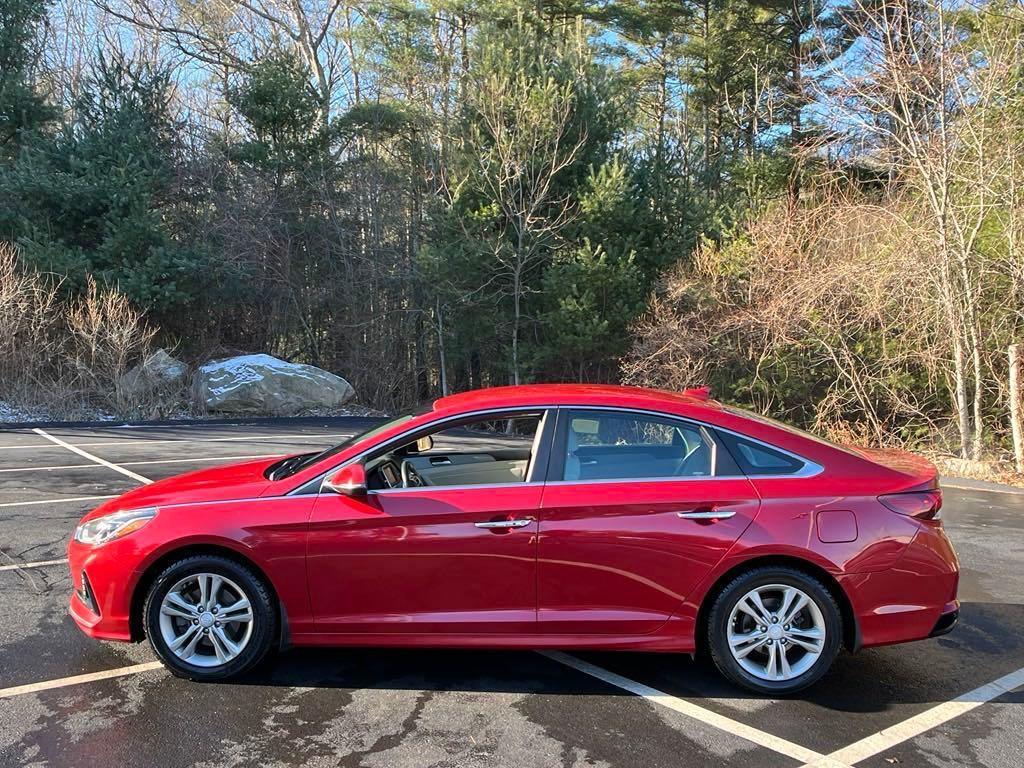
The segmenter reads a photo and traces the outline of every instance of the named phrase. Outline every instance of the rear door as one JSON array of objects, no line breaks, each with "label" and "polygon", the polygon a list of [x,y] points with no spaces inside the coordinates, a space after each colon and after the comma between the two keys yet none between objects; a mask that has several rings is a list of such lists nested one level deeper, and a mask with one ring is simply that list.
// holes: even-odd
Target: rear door
[{"label": "rear door", "polygon": [[707,429],[698,424],[651,413],[618,409],[563,408],[559,410],[549,475],[541,505],[538,550],[538,619],[540,632],[555,634],[644,634],[656,630],[675,613],[689,593],[720,560],[757,514],[760,502],[754,488]]}]

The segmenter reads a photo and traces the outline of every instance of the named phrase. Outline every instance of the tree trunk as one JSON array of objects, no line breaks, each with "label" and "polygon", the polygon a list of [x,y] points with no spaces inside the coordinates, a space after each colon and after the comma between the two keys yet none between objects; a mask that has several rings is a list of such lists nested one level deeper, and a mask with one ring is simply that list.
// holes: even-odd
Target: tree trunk
[{"label": "tree trunk", "polygon": [[436,302],[436,324],[438,343],[439,367],[440,387],[442,396],[446,396],[450,394],[448,381],[443,322],[443,312],[439,298]]},{"label": "tree trunk", "polygon": [[519,359],[518,353],[519,329],[521,308],[520,293],[520,277],[518,269],[515,274],[514,287],[514,313],[512,333],[512,384],[516,385],[520,384]]},{"label": "tree trunk", "polygon": [[954,340],[954,367],[955,389],[955,403],[959,427],[961,446],[961,458],[969,458],[969,452],[972,434],[971,425],[971,416],[968,401],[963,345],[958,335]]},{"label": "tree trunk", "polygon": [[801,38],[804,31],[803,27],[800,4],[797,0],[794,0],[792,8],[792,26],[790,30],[791,81],[792,95],[792,109],[790,130],[794,163],[789,181],[789,195],[791,203],[798,203],[801,191],[802,152],[805,141],[802,120],[802,108],[805,100],[802,74],[802,51]]},{"label": "tree trunk", "polygon": [[972,458],[980,461],[983,447],[983,429],[982,408],[984,392],[984,383],[981,354],[981,347],[976,328],[972,328],[971,335],[972,350],[973,396],[973,427]]},{"label": "tree trunk", "polygon": [[1011,344],[1008,349],[1009,367],[1009,403],[1010,419],[1016,471],[1024,475],[1024,424],[1022,424],[1020,380],[1021,364],[1019,344]]}]

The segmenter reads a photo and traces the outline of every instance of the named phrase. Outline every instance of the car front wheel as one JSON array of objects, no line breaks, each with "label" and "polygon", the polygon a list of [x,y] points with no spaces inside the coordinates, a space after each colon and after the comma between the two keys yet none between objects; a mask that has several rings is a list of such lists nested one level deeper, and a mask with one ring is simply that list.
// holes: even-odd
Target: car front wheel
[{"label": "car front wheel", "polygon": [[785,694],[802,690],[817,681],[829,668],[838,652],[842,633],[842,618],[834,597],[819,580],[796,569],[785,567],[763,567],[740,575],[725,586],[713,603],[708,621],[708,643],[714,663],[726,677],[742,686],[760,693]]},{"label": "car front wheel", "polygon": [[157,656],[177,676],[200,681],[223,680],[240,674],[256,665],[270,650],[276,627],[276,616],[268,588],[261,579],[247,567],[228,558],[201,555],[184,558],[172,564],[158,575],[149,592],[144,609],[147,636]]}]

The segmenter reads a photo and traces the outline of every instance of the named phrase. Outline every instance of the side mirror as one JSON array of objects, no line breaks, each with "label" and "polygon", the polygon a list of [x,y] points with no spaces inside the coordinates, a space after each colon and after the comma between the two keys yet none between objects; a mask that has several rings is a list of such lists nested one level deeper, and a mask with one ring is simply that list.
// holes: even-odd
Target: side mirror
[{"label": "side mirror", "polygon": [[353,463],[342,468],[326,478],[323,483],[323,487],[340,494],[351,496],[363,495],[367,493],[366,475],[365,468],[362,463]]}]

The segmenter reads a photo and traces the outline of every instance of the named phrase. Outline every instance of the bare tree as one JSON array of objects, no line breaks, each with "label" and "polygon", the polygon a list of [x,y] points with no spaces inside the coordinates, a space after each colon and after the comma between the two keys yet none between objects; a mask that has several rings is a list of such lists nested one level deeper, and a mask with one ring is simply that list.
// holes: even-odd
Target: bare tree
[{"label": "bare tree", "polygon": [[[495,272],[491,288],[497,295],[511,297],[513,313],[511,335],[511,382],[520,383],[520,335],[528,274],[543,261],[565,227],[573,220],[574,208],[571,199],[557,191],[557,180],[561,172],[576,161],[586,140],[584,131],[572,132],[576,97],[571,83],[558,80],[546,61],[536,61],[528,68],[503,65],[485,68],[473,79],[465,95],[474,119],[463,150],[475,165],[447,190],[453,205],[469,186],[477,188],[496,209],[494,233],[488,239]],[[578,42],[582,29],[576,31]]]},{"label": "bare tree", "polygon": [[337,26],[339,9],[344,8],[347,21],[356,6],[343,4],[343,0],[213,0],[201,3],[183,2],[179,0],[91,0],[106,12],[137,27],[160,34],[173,47],[197,62],[201,62],[215,69],[242,69],[262,49],[280,46],[282,41],[296,50],[312,74],[312,87],[318,98],[323,125],[330,120],[339,86],[347,83],[346,75],[353,70],[353,62],[345,57],[353,53]]},{"label": "bare tree", "polygon": [[854,132],[874,156],[889,166],[893,180],[921,200],[934,246],[921,256],[934,258],[931,276],[942,311],[951,362],[950,387],[958,421],[962,456],[978,458],[982,452],[986,379],[984,355],[986,340],[980,309],[988,265],[980,255],[978,245],[983,226],[1000,201],[993,193],[992,178],[1002,160],[994,154],[992,109],[1006,83],[1004,50],[994,50],[984,67],[971,60],[976,50],[955,22],[955,15],[943,0],[887,0],[881,3],[856,0],[842,12],[861,39],[859,65],[836,70],[828,99],[833,108],[837,132]]}]

